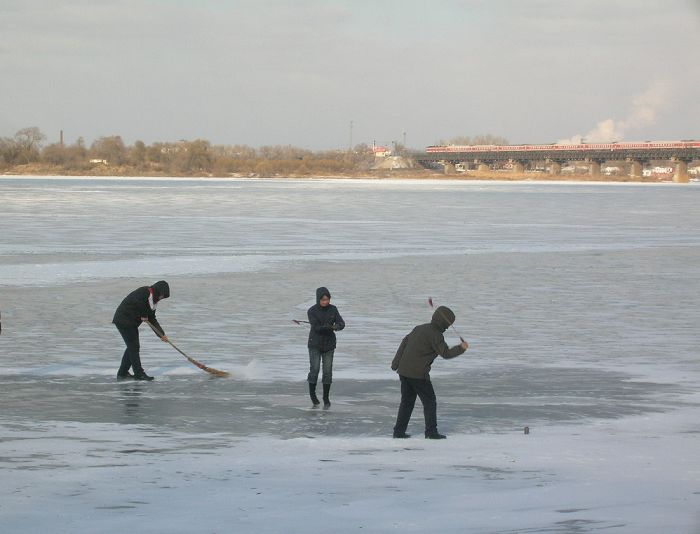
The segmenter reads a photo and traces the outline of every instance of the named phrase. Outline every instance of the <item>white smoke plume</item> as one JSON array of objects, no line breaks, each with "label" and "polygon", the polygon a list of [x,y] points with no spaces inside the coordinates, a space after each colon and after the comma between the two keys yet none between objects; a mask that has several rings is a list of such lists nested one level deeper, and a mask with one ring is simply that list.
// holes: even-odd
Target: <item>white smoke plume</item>
[{"label": "white smoke plume", "polygon": [[657,81],[648,88],[645,92],[634,97],[632,101],[632,108],[628,117],[622,120],[607,119],[599,122],[594,128],[584,135],[577,134],[568,139],[559,140],[557,144],[606,143],[623,140],[628,131],[638,129],[653,124],[656,120],[658,112],[662,109],[668,100],[670,91],[670,87],[668,83]]}]

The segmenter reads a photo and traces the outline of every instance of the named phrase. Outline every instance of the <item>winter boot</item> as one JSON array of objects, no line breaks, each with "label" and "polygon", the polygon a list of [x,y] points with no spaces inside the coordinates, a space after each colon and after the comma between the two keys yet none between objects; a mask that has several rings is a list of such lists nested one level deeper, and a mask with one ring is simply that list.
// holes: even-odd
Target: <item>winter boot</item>
[{"label": "winter boot", "polygon": [[117,375],[117,379],[119,380],[130,379],[134,379],[134,375],[133,375],[127,371],[128,372],[121,373],[123,372],[118,372]]},{"label": "winter boot", "polygon": [[319,405],[321,403],[320,402],[316,394],[316,388],[317,384],[315,383],[309,383],[309,395],[314,407]]},{"label": "winter boot", "polygon": [[329,399],[329,395],[331,384],[323,384],[323,393],[324,409],[326,409],[330,408],[331,404]]},{"label": "winter boot", "polygon": [[428,439],[446,439],[446,436],[441,434],[436,430],[435,431],[427,432],[426,430],[425,434],[425,438]]},{"label": "winter boot", "polygon": [[393,438],[398,439],[405,439],[410,438],[410,434],[405,433],[400,433],[394,432],[393,434]]},{"label": "winter boot", "polygon": [[134,377],[135,380],[149,381],[153,381],[155,379],[154,378],[148,375],[143,370],[140,372],[135,374]]}]

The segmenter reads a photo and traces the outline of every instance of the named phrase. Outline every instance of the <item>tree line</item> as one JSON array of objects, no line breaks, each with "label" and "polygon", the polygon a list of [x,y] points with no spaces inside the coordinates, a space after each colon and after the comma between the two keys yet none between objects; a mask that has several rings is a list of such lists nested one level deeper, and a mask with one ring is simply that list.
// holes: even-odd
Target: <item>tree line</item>
[{"label": "tree line", "polygon": [[[291,146],[264,146],[256,148],[245,145],[221,146],[202,139],[173,142],[156,142],[147,146],[142,140],[127,146],[119,135],[100,137],[87,146],[82,137],[72,144],[54,143],[45,145],[46,137],[38,127],[29,127],[18,131],[13,137],[0,137],[0,171],[70,174],[158,175],[169,176],[210,176],[341,175],[368,172],[376,161],[371,147],[365,144],[356,145],[350,150],[313,151]],[[443,144],[471,144],[506,140],[489,135],[471,139],[467,137],[453,138]],[[396,145],[396,153],[406,153],[405,146]]]},{"label": "tree line", "polygon": [[471,137],[469,136],[457,136],[452,138],[440,140],[437,144],[442,146],[447,145],[467,146],[482,145],[508,145],[509,143],[507,139],[502,137],[489,134],[483,134]]},{"label": "tree line", "polygon": [[68,173],[108,173],[123,174],[136,173],[148,175],[261,175],[290,174],[305,175],[355,172],[370,168],[374,160],[371,148],[360,144],[351,151],[314,151],[288,146],[266,146],[254,148],[245,145],[217,146],[206,140],[167,142],[158,142],[148,145],[138,140],[132,145],[126,145],[120,135],[99,137],[88,147],[81,137],[73,144],[52,143],[44,146],[45,136],[37,127],[21,129],[11,138],[0,138],[0,171],[25,166],[41,166]]}]

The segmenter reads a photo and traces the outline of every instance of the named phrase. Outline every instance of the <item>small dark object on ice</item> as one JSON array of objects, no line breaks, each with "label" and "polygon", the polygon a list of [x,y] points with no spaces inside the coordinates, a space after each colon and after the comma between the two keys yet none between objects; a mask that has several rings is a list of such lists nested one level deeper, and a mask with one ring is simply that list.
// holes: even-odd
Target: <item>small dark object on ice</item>
[{"label": "small dark object on ice", "polygon": [[525,426],[524,429],[524,434],[528,435],[530,431],[529,426]]}]

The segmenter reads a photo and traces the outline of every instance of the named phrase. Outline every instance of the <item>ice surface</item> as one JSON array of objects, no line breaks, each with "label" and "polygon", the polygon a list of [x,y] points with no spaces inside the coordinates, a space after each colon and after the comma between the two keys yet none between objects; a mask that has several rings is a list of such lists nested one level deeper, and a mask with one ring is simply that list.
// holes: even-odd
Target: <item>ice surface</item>
[{"label": "ice surface", "polygon": [[[41,179],[0,178],[0,309],[4,325],[0,343],[0,532],[358,532],[684,532],[700,533],[699,384],[700,190],[696,185],[469,183],[448,181]],[[438,444],[423,440],[420,404],[408,430],[416,437],[400,443],[390,438],[399,396],[398,381],[387,365],[403,335],[430,316],[428,297],[455,310],[458,330],[471,342],[470,352],[454,361],[437,361],[432,374],[438,397],[438,423],[449,439]],[[213,379],[142,328],[142,358],[155,383],[116,382],[113,377],[124,346],[110,319],[126,292],[162,278],[169,280],[173,296],[159,305],[158,318],[175,344],[208,365],[233,372],[233,379]],[[338,337],[331,411],[311,410],[305,394],[307,330],[291,322],[304,317],[319,285],[327,285],[348,326]]]}]

